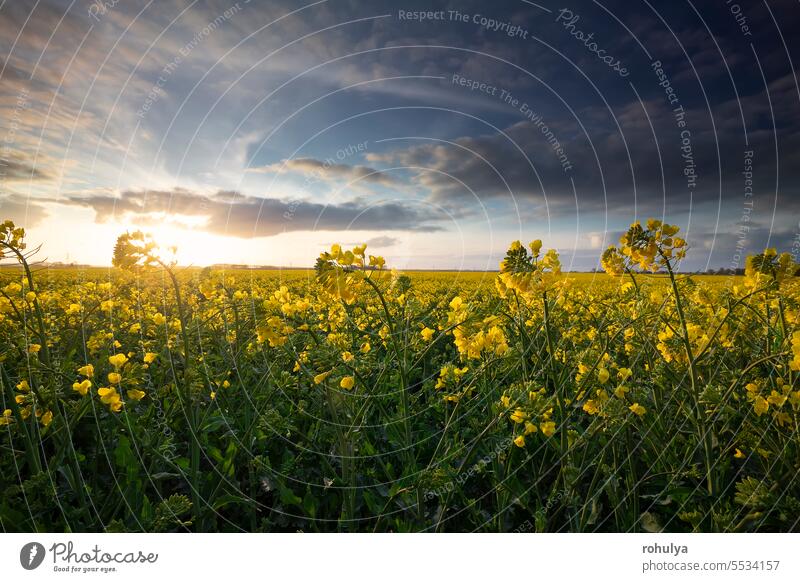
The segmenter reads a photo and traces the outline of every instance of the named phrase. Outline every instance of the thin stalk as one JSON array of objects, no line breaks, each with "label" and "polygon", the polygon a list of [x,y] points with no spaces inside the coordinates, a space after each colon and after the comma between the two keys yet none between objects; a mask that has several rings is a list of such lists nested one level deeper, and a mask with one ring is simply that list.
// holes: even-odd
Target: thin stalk
[{"label": "thin stalk", "polygon": [[695,420],[703,446],[706,471],[707,488],[709,495],[713,496],[715,491],[714,482],[712,454],[712,436],[706,425],[706,419],[701,408],[699,380],[694,356],[688,331],[688,327],[680,292],[678,288],[676,278],[669,259],[667,257],[663,257],[670,278],[671,286],[682,331],[682,338],[689,365],[691,388],[691,392],[693,399]]},{"label": "thin stalk", "polygon": [[198,424],[197,411],[193,405],[189,374],[190,362],[190,342],[188,334],[185,310],[178,279],[172,269],[158,258],[157,263],[166,271],[170,279],[175,297],[181,329],[181,333],[184,351],[183,390],[183,399],[185,407],[185,411],[190,433],[189,445],[190,461],[190,471],[193,506],[196,527],[202,529],[200,504],[201,498],[199,489],[200,463],[200,455],[199,436],[197,432]]}]

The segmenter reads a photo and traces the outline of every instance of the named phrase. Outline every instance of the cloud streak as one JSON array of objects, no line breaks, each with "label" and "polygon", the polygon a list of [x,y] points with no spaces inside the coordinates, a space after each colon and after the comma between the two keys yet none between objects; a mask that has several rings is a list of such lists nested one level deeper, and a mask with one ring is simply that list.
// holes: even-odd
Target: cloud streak
[{"label": "cloud streak", "polygon": [[396,231],[431,232],[444,230],[438,222],[442,218],[425,209],[395,202],[382,202],[368,203],[358,200],[336,204],[323,204],[317,202],[246,196],[234,191],[219,191],[208,196],[184,189],[149,191],[126,191],[117,196],[99,194],[86,196],[74,195],[65,199],[50,200],[55,203],[90,208],[96,212],[96,222],[105,222],[114,219],[131,219],[142,222],[163,220],[169,216],[178,224],[195,224],[200,228],[214,234],[243,238],[266,237],[294,231]]},{"label": "cloud streak", "polygon": [[13,182],[35,180],[33,181],[45,180],[49,180],[53,178],[49,170],[42,168],[43,164],[35,166],[22,154],[18,152],[12,152],[3,158],[0,158],[0,181],[6,181]]},{"label": "cloud streak", "polygon": [[352,183],[362,182],[389,187],[394,187],[403,183],[397,178],[383,171],[366,166],[335,163],[329,160],[321,160],[313,158],[298,158],[264,166],[249,169],[248,172],[259,173],[272,173],[281,174],[294,172],[303,174],[317,180],[332,181],[346,181]]},{"label": "cloud streak", "polygon": [[47,210],[40,204],[33,200],[14,194],[8,195],[0,195],[0,217],[4,220],[9,219],[15,222],[19,226],[32,227],[37,225],[48,216]]}]

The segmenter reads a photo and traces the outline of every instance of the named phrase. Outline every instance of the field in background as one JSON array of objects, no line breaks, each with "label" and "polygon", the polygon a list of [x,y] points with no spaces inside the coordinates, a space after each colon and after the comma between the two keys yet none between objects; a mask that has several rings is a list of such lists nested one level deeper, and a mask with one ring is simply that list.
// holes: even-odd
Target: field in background
[{"label": "field in background", "polygon": [[[667,225],[634,232],[639,238],[603,254],[603,265],[611,274],[561,273],[556,252],[541,253],[541,242],[511,245],[500,273],[392,272],[382,258],[336,247],[321,255],[314,270],[261,271],[182,269],[160,259],[141,239],[119,239],[113,268],[0,270],[0,448],[0,525],[13,531],[797,531],[800,512],[800,331],[800,294],[791,259],[768,251],[749,260],[746,277],[683,276],[671,269],[683,248],[681,240],[664,234]],[[18,240],[5,233],[5,255],[28,265]]]}]

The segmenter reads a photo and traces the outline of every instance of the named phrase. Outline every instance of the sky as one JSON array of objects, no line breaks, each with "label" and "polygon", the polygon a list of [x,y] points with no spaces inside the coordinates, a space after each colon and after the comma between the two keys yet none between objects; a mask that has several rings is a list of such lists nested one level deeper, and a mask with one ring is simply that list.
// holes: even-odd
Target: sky
[{"label": "sky", "polygon": [[362,244],[396,268],[495,269],[511,241],[540,239],[560,252],[566,270],[597,268],[600,255],[634,221],[654,217],[680,226],[691,247],[683,270],[742,267],[746,256],[769,246],[795,253],[800,249],[800,86],[798,82],[800,6],[797,1],[656,0],[539,2],[525,0],[439,1],[77,0],[0,1],[0,217],[24,226],[46,260],[109,265],[116,236],[126,231],[144,229],[165,246],[177,245],[180,264],[205,265],[221,263],[307,267],[330,244]]}]

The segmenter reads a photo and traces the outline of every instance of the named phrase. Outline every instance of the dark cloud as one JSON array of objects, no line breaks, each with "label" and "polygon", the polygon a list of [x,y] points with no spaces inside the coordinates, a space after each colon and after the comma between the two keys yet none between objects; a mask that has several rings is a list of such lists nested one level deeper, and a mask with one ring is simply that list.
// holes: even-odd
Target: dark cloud
[{"label": "dark cloud", "polygon": [[410,205],[393,202],[376,202],[370,204],[360,200],[336,204],[324,204],[308,201],[243,196],[234,191],[221,191],[211,195],[202,195],[181,188],[169,191],[125,191],[118,196],[106,195],[74,196],[52,202],[94,209],[98,223],[114,218],[130,218],[142,220],[165,220],[165,216],[181,225],[181,218],[202,219],[202,229],[215,234],[246,238],[272,236],[291,231],[321,231],[378,230],[428,232],[443,230],[437,222],[443,218],[432,214],[429,209],[417,209]]},{"label": "dark cloud", "polygon": [[[541,121],[520,121],[504,127],[501,132],[457,137],[451,144],[431,140],[381,153],[367,154],[369,163],[419,168],[413,182],[430,192],[435,202],[465,204],[486,200],[515,198],[524,203],[535,202],[557,216],[599,212],[619,216],[633,216],[634,207],[639,213],[684,213],[717,204],[735,211],[743,206],[745,151],[752,151],[752,169],[757,210],[764,216],[774,209],[784,212],[800,211],[800,142],[797,94],[792,75],[774,81],[764,90],[736,101],[721,102],[714,110],[714,120],[700,107],[685,110],[691,167],[698,177],[691,187],[687,178],[687,151],[674,113],[665,100],[633,101],[610,110],[596,105],[578,111],[576,120],[565,116],[542,116]],[[759,129],[752,121],[746,144],[741,126],[740,106],[755,120],[779,120],[776,129]],[[564,155],[560,159],[555,147],[563,147]],[[588,135],[583,132],[581,125],[588,128]]]}]

